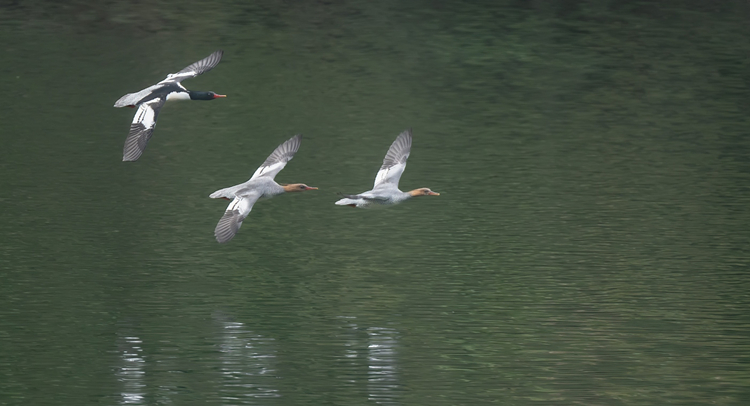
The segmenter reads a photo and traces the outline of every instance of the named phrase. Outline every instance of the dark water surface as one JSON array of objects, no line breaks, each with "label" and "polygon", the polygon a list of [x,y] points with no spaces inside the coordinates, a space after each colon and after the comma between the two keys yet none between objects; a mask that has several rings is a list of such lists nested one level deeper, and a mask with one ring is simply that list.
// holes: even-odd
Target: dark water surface
[{"label": "dark water surface", "polygon": [[[666,405],[750,405],[750,120],[750,7],[747,2],[551,2],[215,2],[186,0],[92,5],[87,2],[0,2],[1,91],[0,206],[0,405],[365,405]],[[221,47],[225,58],[213,71],[184,83],[188,88],[228,94],[223,100],[168,105],[141,160],[121,163],[122,146],[134,111],[111,106],[122,95],[148,86]],[[212,232],[227,203],[206,197],[215,190],[246,180],[277,144],[299,132],[306,134],[299,153],[277,177],[278,182],[304,182],[321,190],[259,202],[233,242],[219,246]],[[339,192],[360,192],[370,187],[387,147],[402,130],[412,127],[415,141],[401,188],[429,187],[441,193],[380,212],[333,206]]]}]

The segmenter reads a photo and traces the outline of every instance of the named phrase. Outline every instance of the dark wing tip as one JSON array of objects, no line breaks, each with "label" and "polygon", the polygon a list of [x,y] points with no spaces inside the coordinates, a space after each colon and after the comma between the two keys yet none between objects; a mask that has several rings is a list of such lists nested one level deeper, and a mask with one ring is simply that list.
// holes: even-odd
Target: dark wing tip
[{"label": "dark wing tip", "polygon": [[411,148],[412,136],[412,129],[410,128],[399,134],[399,135],[395,141],[394,142],[395,145],[400,139],[407,147]]},{"label": "dark wing tip", "polygon": [[298,150],[301,145],[302,134],[297,134],[283,143],[278,146],[274,151],[268,158],[264,164],[265,165],[269,165],[278,162],[287,162],[292,159]]},{"label": "dark wing tip", "polygon": [[411,128],[401,132],[391,145],[384,158],[381,168],[387,168],[398,164],[405,163],[409,155],[412,144],[412,131]]},{"label": "dark wing tip", "polygon": [[207,65],[211,65],[206,70],[212,69],[214,67],[220,62],[223,56],[224,52],[222,49],[219,49],[208,56],[208,57],[204,58],[204,62],[205,61]]},{"label": "dark wing tip", "polygon": [[286,142],[289,142],[289,150],[291,150],[295,153],[296,153],[301,145],[301,141],[303,136],[302,134],[297,134],[290,139]]},{"label": "dark wing tip", "polygon": [[286,145],[290,147],[298,147],[301,143],[302,138],[302,134],[296,134],[281,144],[280,146],[285,145]]},{"label": "dark wing tip", "polygon": [[147,128],[141,124],[131,124],[131,126],[129,134],[125,141],[123,149],[123,161],[137,161],[143,153],[154,129]]},{"label": "dark wing tip", "polygon": [[[220,50],[215,51],[205,58],[190,65],[181,70],[174,75],[178,75],[187,72],[194,72],[194,76],[200,75],[216,67],[221,60],[223,56],[224,51],[220,49]],[[180,78],[180,80],[184,80],[184,78]]]},{"label": "dark wing tip", "polygon": [[300,146],[301,146],[302,134],[297,134],[286,141],[280,145],[279,144],[278,150],[281,156],[287,156],[291,155],[289,159],[298,151]]},{"label": "dark wing tip", "polygon": [[238,221],[240,214],[238,210],[234,210],[230,211],[226,211],[218,223],[215,229],[215,234],[216,240],[220,243],[225,243],[233,239],[238,230],[240,225]]},{"label": "dark wing tip", "polygon": [[210,55],[202,60],[196,63],[196,70],[198,74],[204,73],[214,68],[221,60],[223,56],[224,50],[219,50],[214,52]]}]

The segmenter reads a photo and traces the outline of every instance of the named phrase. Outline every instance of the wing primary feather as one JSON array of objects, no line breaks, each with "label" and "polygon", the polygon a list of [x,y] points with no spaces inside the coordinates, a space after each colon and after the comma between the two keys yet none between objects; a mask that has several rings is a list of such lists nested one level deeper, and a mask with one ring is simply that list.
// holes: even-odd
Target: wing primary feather
[{"label": "wing primary feather", "polygon": [[397,186],[401,176],[405,168],[407,160],[409,156],[412,143],[412,131],[409,129],[400,134],[391,145],[384,158],[383,163],[376,176],[374,187],[390,183]]},{"label": "wing primary feather", "polygon": [[127,138],[126,138],[123,150],[123,161],[135,161],[139,159],[152,135],[154,129],[149,129],[140,124],[131,124],[130,131]]},{"label": "wing primary feather", "polygon": [[262,176],[270,177],[272,179],[279,173],[294,156],[301,144],[302,134],[297,134],[277,147],[253,174],[251,178],[252,179]]},{"label": "wing primary feather", "polygon": [[381,168],[385,168],[402,163],[405,163],[409,156],[412,142],[412,130],[408,129],[400,134],[391,145],[383,161]]},{"label": "wing primary feather", "polygon": [[155,99],[152,101],[140,105],[131,124],[129,133],[125,141],[123,152],[123,161],[134,161],[138,160],[144,151],[152,135],[159,112],[164,103],[164,99]]},{"label": "wing primary feather", "polygon": [[254,203],[260,198],[260,194],[256,193],[249,193],[251,194],[236,195],[233,201],[227,207],[224,214],[217,224],[215,231],[216,240],[220,243],[227,242],[234,238],[242,223],[252,210]]},{"label": "wing primary feather", "polygon": [[215,229],[215,234],[216,240],[220,243],[225,243],[234,238],[242,223],[240,219],[240,211],[235,209],[236,210],[227,210],[219,221]]},{"label": "wing primary feather", "polygon": [[219,64],[223,55],[224,50],[217,50],[207,57],[190,65],[175,73],[169,74],[164,81],[174,81],[179,82],[183,80],[197,76],[209,71]]}]

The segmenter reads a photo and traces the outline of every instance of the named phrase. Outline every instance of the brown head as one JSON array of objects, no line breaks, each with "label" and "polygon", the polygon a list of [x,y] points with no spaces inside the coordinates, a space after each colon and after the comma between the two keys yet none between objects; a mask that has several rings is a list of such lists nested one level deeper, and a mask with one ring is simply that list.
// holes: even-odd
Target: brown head
[{"label": "brown head", "polygon": [[440,195],[439,193],[435,192],[428,188],[418,188],[420,189],[415,189],[408,192],[412,197],[421,196],[433,195],[436,196]]},{"label": "brown head", "polygon": [[301,192],[309,190],[316,190],[319,188],[315,187],[311,187],[301,183],[297,183],[295,184],[286,184],[282,186],[285,192]]}]

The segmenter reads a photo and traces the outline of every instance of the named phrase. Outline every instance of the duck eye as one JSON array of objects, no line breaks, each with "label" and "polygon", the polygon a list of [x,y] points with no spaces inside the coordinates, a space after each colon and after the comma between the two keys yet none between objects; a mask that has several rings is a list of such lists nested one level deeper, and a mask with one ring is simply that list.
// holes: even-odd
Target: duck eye
[{"label": "duck eye", "polygon": [[300,185],[299,188],[301,189],[305,189],[306,188],[305,185]]}]

